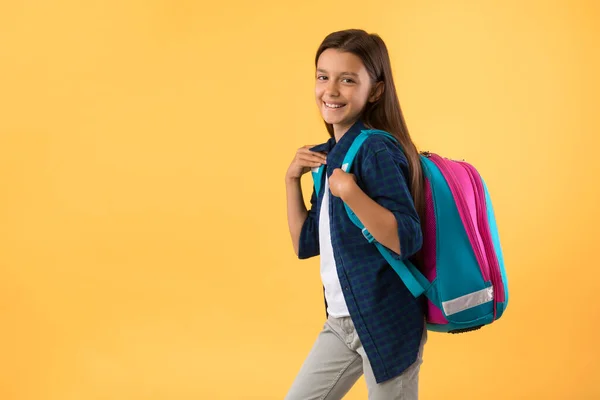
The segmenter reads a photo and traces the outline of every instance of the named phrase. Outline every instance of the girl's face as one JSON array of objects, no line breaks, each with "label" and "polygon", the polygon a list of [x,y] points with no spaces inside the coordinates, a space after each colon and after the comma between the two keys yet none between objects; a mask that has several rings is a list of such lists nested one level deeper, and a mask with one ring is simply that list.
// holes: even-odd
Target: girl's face
[{"label": "girl's face", "polygon": [[[336,49],[327,49],[320,56],[317,63],[315,91],[317,104],[324,120],[329,124],[333,124],[336,141],[358,120],[367,102],[376,99],[368,72],[359,57],[349,52],[342,52]],[[382,85],[378,85],[378,89],[382,89]]]}]

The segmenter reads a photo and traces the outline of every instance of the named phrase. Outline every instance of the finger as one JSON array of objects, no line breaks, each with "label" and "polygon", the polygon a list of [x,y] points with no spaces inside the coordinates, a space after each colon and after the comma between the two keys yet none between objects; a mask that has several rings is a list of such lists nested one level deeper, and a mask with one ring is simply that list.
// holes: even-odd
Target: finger
[{"label": "finger", "polygon": [[326,159],[312,155],[308,154],[304,154],[299,156],[299,159],[304,161],[307,162],[315,162],[320,164],[324,164],[326,163]]},{"label": "finger", "polygon": [[324,164],[320,162],[310,161],[301,161],[297,164],[302,167],[317,168],[322,166]]},{"label": "finger", "polygon": [[298,164],[302,167],[308,167],[313,168],[322,166],[324,164],[321,162],[309,161],[303,160],[305,161],[302,161]]},{"label": "finger", "polygon": [[304,160],[300,162],[299,161],[299,165],[303,167],[311,167],[309,168],[319,167],[323,165],[323,163],[322,162],[312,161],[308,161]]},{"label": "finger", "polygon": [[323,154],[309,151],[301,151],[297,153],[299,155],[297,156],[303,157],[309,159],[322,160],[326,160],[327,157],[324,155]]},{"label": "finger", "polygon": [[316,145],[306,145],[302,147],[301,146],[300,150],[304,150],[302,149],[309,150],[311,148],[318,146]]},{"label": "finger", "polygon": [[327,153],[323,152],[314,152],[310,150],[309,151],[313,154],[318,155],[318,156],[323,158],[326,159],[327,157]]},{"label": "finger", "polygon": [[305,154],[309,154],[315,156],[316,156],[324,160],[326,160],[327,156],[327,154],[323,152],[314,152],[310,150],[306,151],[301,151],[301,153]]}]

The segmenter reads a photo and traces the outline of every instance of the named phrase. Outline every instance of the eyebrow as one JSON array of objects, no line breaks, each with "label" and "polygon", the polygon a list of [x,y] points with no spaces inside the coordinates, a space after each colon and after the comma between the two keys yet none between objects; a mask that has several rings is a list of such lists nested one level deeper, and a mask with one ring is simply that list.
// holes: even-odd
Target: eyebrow
[{"label": "eyebrow", "polygon": [[[357,77],[359,77],[360,76],[356,73],[352,72],[343,72],[339,74],[342,75],[349,75]],[[322,69],[317,69],[317,72],[327,73],[327,71]]]}]

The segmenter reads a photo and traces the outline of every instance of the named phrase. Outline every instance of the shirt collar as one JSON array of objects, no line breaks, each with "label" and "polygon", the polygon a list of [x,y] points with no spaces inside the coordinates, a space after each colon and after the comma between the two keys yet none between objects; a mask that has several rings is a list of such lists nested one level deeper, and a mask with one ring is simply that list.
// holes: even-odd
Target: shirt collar
[{"label": "shirt collar", "polygon": [[355,138],[358,137],[363,130],[367,129],[362,121],[358,119],[341,138],[337,143],[334,136],[326,142],[313,147],[310,150],[317,152],[327,152],[327,165],[331,168],[327,168],[329,176],[333,170],[333,169],[341,167],[342,161]]}]

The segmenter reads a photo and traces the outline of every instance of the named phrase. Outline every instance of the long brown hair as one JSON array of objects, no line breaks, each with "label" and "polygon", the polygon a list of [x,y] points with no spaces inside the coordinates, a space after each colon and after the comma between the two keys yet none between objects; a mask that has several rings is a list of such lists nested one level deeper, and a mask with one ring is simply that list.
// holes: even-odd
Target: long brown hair
[{"label": "long brown hair", "polygon": [[[318,49],[315,60],[316,65],[321,54],[328,49],[336,49],[340,51],[352,53],[360,58],[367,69],[373,85],[383,81],[384,89],[382,96],[375,102],[367,104],[362,114],[361,119],[368,127],[383,130],[392,134],[397,138],[408,160],[410,176],[409,181],[410,190],[417,211],[423,222],[424,207],[423,180],[419,153],[409,134],[400,105],[393,78],[389,53],[383,40],[376,34],[370,34],[363,30],[351,29],[331,33],[324,40]],[[325,122],[330,136],[334,137],[333,126]]]}]

